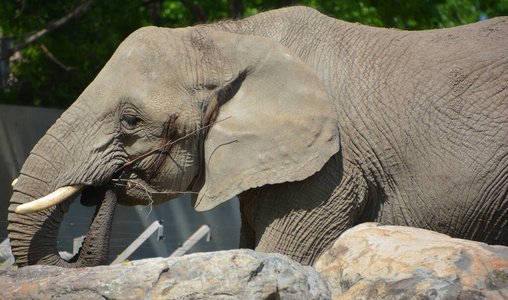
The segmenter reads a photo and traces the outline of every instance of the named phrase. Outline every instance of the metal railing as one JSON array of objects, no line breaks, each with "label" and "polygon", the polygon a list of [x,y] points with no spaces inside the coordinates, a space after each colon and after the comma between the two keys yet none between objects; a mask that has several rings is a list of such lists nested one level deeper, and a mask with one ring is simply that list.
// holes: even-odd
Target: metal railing
[{"label": "metal railing", "polygon": [[114,265],[119,264],[123,262],[156,231],[158,231],[158,236],[157,238],[159,241],[164,239],[163,232],[163,227],[162,223],[165,221],[161,220],[159,221],[155,221],[137,238],[109,265]]},{"label": "metal railing", "polygon": [[[114,265],[122,263],[154,233],[157,232],[157,240],[164,240],[163,229],[163,219],[158,221],[155,221],[141,234],[109,265]],[[168,257],[176,257],[181,256],[188,252],[192,247],[204,237],[206,237],[206,241],[209,242],[211,237],[211,231],[209,225],[203,225],[195,232],[178,248]],[[5,239],[0,245],[0,249],[9,249],[5,260],[0,267],[0,270],[5,270],[14,264],[14,258],[11,252],[10,253],[9,239]],[[78,248],[84,237],[76,237],[74,243],[74,248]]]},{"label": "metal railing", "polygon": [[184,255],[187,251],[188,251],[200,240],[204,237],[206,236],[206,241],[209,242],[211,237],[211,233],[210,228],[208,225],[202,225],[199,229],[184,242],[181,247],[177,248],[169,257],[176,257]]}]

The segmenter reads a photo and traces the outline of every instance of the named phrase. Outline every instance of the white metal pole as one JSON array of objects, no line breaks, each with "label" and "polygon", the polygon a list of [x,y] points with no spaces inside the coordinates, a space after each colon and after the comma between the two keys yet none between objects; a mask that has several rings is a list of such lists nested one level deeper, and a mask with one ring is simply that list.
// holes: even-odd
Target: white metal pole
[{"label": "white metal pole", "polygon": [[163,224],[162,226],[162,221],[154,221],[146,230],[127,247],[111,264],[112,265],[120,264],[125,260],[142,244],[156,231],[159,230],[159,239],[163,239],[162,232]]},{"label": "white metal pole", "polygon": [[188,251],[201,239],[206,235],[207,237],[207,241],[211,240],[210,239],[210,227],[207,225],[203,225],[192,235],[182,244],[182,246],[175,250],[169,257],[178,257],[183,255]]}]

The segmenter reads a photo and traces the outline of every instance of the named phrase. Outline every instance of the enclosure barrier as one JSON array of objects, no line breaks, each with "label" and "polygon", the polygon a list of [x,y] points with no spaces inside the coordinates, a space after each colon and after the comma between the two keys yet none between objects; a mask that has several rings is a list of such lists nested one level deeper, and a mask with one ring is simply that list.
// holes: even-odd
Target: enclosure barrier
[{"label": "enclosure barrier", "polygon": [[[109,265],[114,265],[122,263],[124,261],[155,232],[157,231],[157,240],[164,240],[162,220],[154,221],[138,238],[136,238],[113,262]],[[168,257],[176,257],[184,255],[187,252],[198,242],[204,237],[206,236],[206,242],[210,241],[211,235],[211,231],[209,225],[203,225],[195,232],[178,248]],[[7,237],[0,245],[0,250],[5,249],[5,254],[4,261],[0,267],[0,270],[5,270],[12,266],[15,262],[11,252],[10,251],[9,240]],[[84,237],[79,237],[74,240],[74,248],[81,243]]]},{"label": "enclosure barrier", "polygon": [[208,225],[202,225],[199,229],[184,242],[181,247],[177,248],[169,257],[177,257],[181,256],[187,252],[191,248],[201,239],[205,236],[206,236],[206,241],[209,242],[211,237],[211,233],[210,228]]},{"label": "enclosure barrier", "polygon": [[163,227],[162,223],[165,221],[160,220],[159,221],[155,221],[137,238],[109,265],[114,265],[119,264],[123,262],[156,231],[158,231],[158,235],[157,240],[164,240],[163,231]]}]

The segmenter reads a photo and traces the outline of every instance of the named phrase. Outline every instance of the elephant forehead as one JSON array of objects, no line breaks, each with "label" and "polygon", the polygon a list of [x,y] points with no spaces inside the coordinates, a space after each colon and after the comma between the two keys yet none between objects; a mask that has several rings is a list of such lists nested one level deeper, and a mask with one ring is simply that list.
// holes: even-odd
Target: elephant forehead
[{"label": "elephant forehead", "polygon": [[128,64],[135,65],[139,68],[144,69],[160,69],[161,67],[165,69],[170,68],[173,70],[179,70],[182,64],[182,59],[186,54],[187,51],[183,44],[186,31],[166,28],[146,27],[136,31],[123,41],[113,55],[112,59],[117,59],[123,64]]},{"label": "elephant forehead", "polygon": [[162,63],[158,63],[154,60],[150,62],[150,58],[141,59],[120,57],[111,59],[87,89],[86,94],[97,101],[103,100],[109,103],[118,101],[157,102],[161,104],[173,103],[177,106],[188,93],[178,79],[178,73],[169,66],[164,67]]},{"label": "elephant forehead", "polygon": [[148,85],[153,85],[173,82],[177,79],[177,75],[181,68],[178,64],[173,63],[174,59],[170,59],[167,54],[163,55],[146,50],[142,48],[132,50],[129,55],[122,53],[115,53],[103,69],[106,76],[119,83],[135,84],[136,87],[141,84]]}]

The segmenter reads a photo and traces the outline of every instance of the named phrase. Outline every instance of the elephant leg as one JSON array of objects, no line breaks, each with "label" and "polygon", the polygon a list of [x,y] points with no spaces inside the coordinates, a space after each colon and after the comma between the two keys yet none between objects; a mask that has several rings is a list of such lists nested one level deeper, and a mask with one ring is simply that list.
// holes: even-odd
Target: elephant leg
[{"label": "elephant leg", "polygon": [[276,185],[269,185],[247,191],[239,195],[242,218],[242,242],[251,247],[255,239],[255,250],[260,252],[279,253],[287,255],[293,259],[307,265],[311,265],[318,256],[330,246],[343,231],[355,225],[362,213],[368,198],[368,188],[366,183],[353,167],[347,164],[345,171],[340,152],[335,156],[317,173],[302,182],[288,182]]},{"label": "elephant leg", "polygon": [[246,209],[243,207],[248,204],[244,201],[240,201],[241,219],[241,224],[240,241],[239,248],[250,249],[255,249],[256,243],[256,236],[254,228],[251,225],[245,213]]}]

